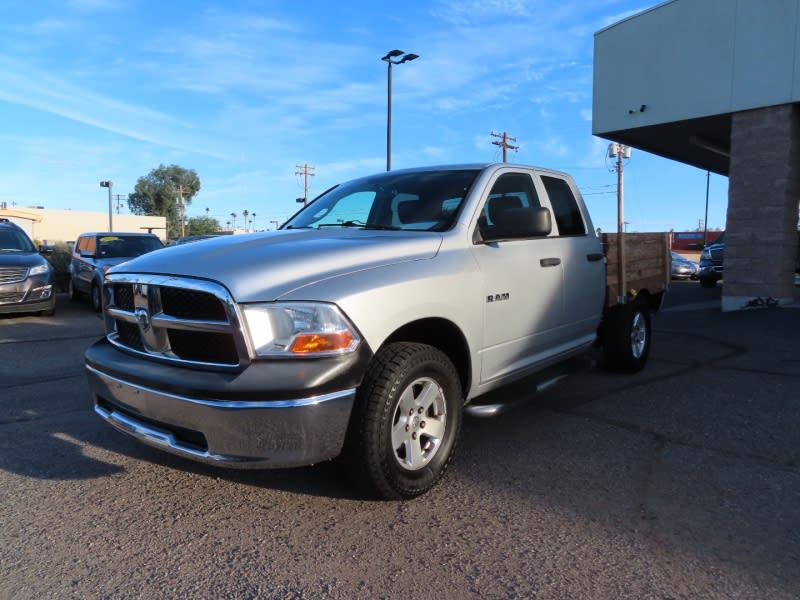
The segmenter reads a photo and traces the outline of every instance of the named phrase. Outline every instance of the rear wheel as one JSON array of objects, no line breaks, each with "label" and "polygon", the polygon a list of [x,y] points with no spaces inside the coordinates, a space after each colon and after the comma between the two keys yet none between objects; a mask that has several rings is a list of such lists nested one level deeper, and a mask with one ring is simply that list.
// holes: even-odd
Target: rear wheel
[{"label": "rear wheel", "polygon": [[95,312],[100,312],[102,309],[102,302],[100,286],[96,283],[93,283],[91,289],[91,301],[92,307]]},{"label": "rear wheel", "polygon": [[345,449],[345,458],[357,483],[369,493],[387,499],[411,498],[425,493],[439,481],[451,461],[460,431],[463,399],[460,381],[451,361],[440,351],[428,345],[402,342],[389,345],[377,353],[359,389]]},{"label": "rear wheel", "polygon": [[634,300],[628,303],[617,305],[608,309],[603,325],[603,362],[605,367],[614,371],[627,372],[637,372],[645,366],[649,354],[651,342],[651,332],[650,313],[647,304],[640,300]]}]

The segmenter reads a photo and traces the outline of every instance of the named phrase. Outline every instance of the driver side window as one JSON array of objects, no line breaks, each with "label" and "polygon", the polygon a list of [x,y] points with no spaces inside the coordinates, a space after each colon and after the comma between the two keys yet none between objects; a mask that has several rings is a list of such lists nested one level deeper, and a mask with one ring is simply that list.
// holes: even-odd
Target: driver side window
[{"label": "driver side window", "polygon": [[514,208],[541,207],[540,203],[530,176],[523,173],[507,173],[500,176],[495,182],[485,203],[479,222],[482,228],[494,225],[502,212]]}]

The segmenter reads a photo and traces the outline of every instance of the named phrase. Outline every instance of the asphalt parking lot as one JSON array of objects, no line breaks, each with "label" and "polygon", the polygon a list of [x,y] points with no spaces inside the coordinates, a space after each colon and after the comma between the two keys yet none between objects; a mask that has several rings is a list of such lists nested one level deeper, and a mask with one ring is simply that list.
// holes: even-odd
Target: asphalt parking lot
[{"label": "asphalt parking lot", "polygon": [[456,458],[444,481],[427,495],[408,503],[378,502],[361,499],[333,463],[282,471],[225,471],[188,462],[147,448],[107,427],[91,410],[83,372],[82,351],[102,334],[102,323],[86,304],[72,304],[60,296],[55,318],[0,316],[0,598],[406,598],[670,599],[687,598],[797,599],[800,595],[800,306],[721,314],[718,305],[720,290],[704,290],[694,282],[675,282],[664,312],[654,319],[654,345],[648,368],[632,377],[595,370],[575,376],[518,408],[490,420],[467,419]]}]

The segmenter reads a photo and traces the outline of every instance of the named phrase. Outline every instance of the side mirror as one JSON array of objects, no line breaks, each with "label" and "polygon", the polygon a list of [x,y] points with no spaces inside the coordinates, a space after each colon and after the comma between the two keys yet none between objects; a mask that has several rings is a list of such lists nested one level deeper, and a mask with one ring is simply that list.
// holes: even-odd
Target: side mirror
[{"label": "side mirror", "polygon": [[497,222],[490,226],[480,227],[481,238],[484,243],[503,240],[522,239],[548,236],[552,230],[552,218],[549,209],[542,207],[534,207],[530,208],[511,208],[500,213],[497,217]]}]

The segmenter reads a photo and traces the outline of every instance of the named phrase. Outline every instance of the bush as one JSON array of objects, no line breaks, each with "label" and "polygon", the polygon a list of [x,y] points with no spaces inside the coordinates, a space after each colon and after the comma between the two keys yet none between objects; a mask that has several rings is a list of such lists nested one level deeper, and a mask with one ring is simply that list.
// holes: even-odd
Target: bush
[{"label": "bush", "polygon": [[55,292],[64,292],[68,290],[69,272],[69,268],[72,254],[68,245],[64,241],[59,241],[50,246],[53,251],[44,255],[55,270],[54,279]]}]

